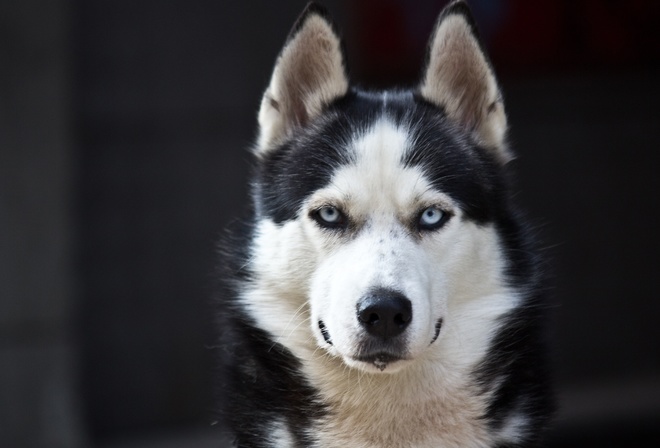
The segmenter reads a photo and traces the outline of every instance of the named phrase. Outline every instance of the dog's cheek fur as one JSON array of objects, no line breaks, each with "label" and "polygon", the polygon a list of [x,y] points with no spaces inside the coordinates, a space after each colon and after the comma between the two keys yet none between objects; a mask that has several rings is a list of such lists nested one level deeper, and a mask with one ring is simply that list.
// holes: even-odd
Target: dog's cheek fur
[{"label": "dog's cheek fur", "polygon": [[506,262],[501,253],[500,239],[493,225],[489,224],[482,225],[466,220],[457,220],[446,228],[446,234],[442,236],[442,241],[429,248],[429,256],[433,257],[432,263],[441,271],[448,280],[447,287],[447,293],[450,298],[450,304],[457,304],[495,293],[507,292],[509,289],[505,278]]},{"label": "dog's cheek fur", "polygon": [[491,340],[500,324],[500,319],[519,304],[520,298],[506,283],[504,275],[506,264],[499,251],[499,239],[492,225],[483,226],[468,222],[458,223],[457,230],[448,236],[451,246],[445,246],[443,255],[436,255],[435,261],[448,280],[446,284],[448,298],[447,307],[447,315],[438,342],[439,347],[437,353],[441,363],[452,364],[460,370],[465,368],[467,372],[478,364],[489,348]]},{"label": "dog's cheek fur", "polygon": [[[269,220],[264,220],[257,226],[249,263],[254,276],[248,287],[242,294],[241,302],[257,322],[258,326],[269,332],[276,342],[280,343],[289,349],[313,349],[310,339],[308,326],[300,324],[308,319],[308,302],[309,280],[315,267],[316,259],[315,251],[309,250],[311,246],[299,220],[291,220],[279,225]],[[294,353],[299,356],[305,353]]]}]

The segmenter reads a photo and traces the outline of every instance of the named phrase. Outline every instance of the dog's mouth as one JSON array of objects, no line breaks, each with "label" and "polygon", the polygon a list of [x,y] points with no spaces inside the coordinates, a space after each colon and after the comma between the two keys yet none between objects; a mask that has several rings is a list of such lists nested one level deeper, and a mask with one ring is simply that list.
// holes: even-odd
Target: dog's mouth
[{"label": "dog's mouth", "polygon": [[382,372],[390,365],[398,361],[406,360],[407,357],[394,354],[386,352],[382,352],[373,354],[365,355],[360,355],[352,358],[352,360],[358,362],[367,364],[372,365]]},{"label": "dog's mouth", "polygon": [[[406,349],[405,340],[397,339],[387,342],[371,338],[363,341],[357,354],[349,357],[350,361],[359,365],[370,365],[382,372],[389,366],[400,361],[405,361],[411,359]],[[324,340],[328,345],[332,346],[333,344],[330,334],[324,322],[319,319],[318,327]],[[431,345],[438,339],[443,322],[442,317],[436,321],[434,333],[429,345]]]}]

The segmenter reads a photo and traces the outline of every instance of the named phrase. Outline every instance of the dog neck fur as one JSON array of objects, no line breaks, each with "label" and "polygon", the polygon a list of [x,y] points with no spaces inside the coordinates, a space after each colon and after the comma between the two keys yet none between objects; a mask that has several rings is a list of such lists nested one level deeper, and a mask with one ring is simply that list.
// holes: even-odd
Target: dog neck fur
[{"label": "dog neck fur", "polygon": [[429,43],[426,70],[420,90],[421,95],[430,101],[444,108],[449,117],[469,131],[480,145],[493,149],[500,160],[505,163],[512,158],[505,141],[507,124],[501,93],[491,67],[480,45],[473,22],[466,4],[462,2],[455,2],[444,10],[437,22],[434,34]]},{"label": "dog neck fur", "polygon": [[263,97],[258,117],[260,129],[257,154],[261,154],[286,139],[296,127],[303,126],[319,114],[324,106],[336,98],[345,94],[348,89],[348,82],[345,72],[340,40],[333,29],[333,25],[324,17],[325,13],[318,5],[310,4],[297,21],[287,42],[277,60],[270,83]]}]

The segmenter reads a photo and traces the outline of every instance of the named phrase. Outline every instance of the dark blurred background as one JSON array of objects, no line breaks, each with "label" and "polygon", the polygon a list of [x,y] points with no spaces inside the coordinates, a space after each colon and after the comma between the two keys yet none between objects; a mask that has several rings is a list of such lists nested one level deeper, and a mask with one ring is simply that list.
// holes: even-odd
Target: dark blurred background
[{"label": "dark blurred background", "polygon": [[[213,388],[214,356],[210,305],[216,241],[223,227],[240,212],[247,197],[248,148],[255,135],[255,115],[275,58],[305,0],[236,2],[215,0],[26,0],[0,2],[0,445],[4,447],[222,447],[221,423],[215,422]],[[473,10],[503,87],[511,125],[510,139],[517,154],[518,198],[538,227],[553,271],[555,365],[561,410],[547,446],[660,446],[660,298],[657,285],[660,245],[656,222],[660,187],[660,3],[655,0],[610,1],[600,0],[471,0]],[[426,41],[444,0],[326,0],[345,37],[352,80],[369,86],[412,85],[418,80]]]}]

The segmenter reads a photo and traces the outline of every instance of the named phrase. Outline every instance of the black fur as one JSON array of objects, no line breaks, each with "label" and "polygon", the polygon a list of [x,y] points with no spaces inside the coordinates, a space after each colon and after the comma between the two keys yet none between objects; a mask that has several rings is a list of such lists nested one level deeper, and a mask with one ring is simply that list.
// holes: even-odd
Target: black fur
[{"label": "black fur", "polygon": [[273,342],[266,333],[253,325],[247,317],[240,312],[236,312],[229,318],[232,322],[232,333],[226,336],[234,342],[227,346],[230,350],[226,354],[232,359],[233,369],[229,370],[226,379],[226,389],[230,391],[224,411],[224,420],[235,433],[237,447],[253,448],[270,447],[263,442],[269,439],[270,422],[285,421],[299,447],[309,446],[311,442],[303,429],[310,427],[312,422],[325,415],[326,411],[313,388],[307,384],[306,380],[300,372],[300,361],[281,345]]}]

